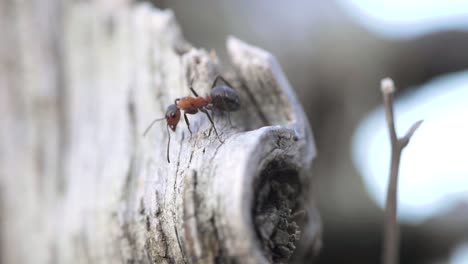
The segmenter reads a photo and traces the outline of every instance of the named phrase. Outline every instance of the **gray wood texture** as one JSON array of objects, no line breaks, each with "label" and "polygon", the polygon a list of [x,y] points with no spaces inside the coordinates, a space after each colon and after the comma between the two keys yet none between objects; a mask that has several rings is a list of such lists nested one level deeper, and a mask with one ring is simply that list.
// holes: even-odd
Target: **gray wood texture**
[{"label": "gray wood texture", "polygon": [[[148,5],[114,1],[23,1],[3,0],[0,4],[0,26],[3,38],[0,45],[0,235],[1,239],[0,256],[1,263],[284,263],[296,252],[296,259],[320,248],[321,225],[311,191],[310,166],[316,154],[312,132],[302,108],[276,59],[270,53],[231,37],[226,42],[234,71],[224,72],[215,53],[195,48],[184,39],[172,12],[158,10]],[[189,115],[193,137],[181,120],[176,132],[171,132],[170,163],[166,161],[167,130],[164,122],[157,123],[144,138],[142,134],[152,119],[164,116],[165,108],[177,98],[190,95],[189,84],[201,95],[208,95],[214,78],[219,74],[225,76],[241,97],[241,110],[230,114],[231,123],[225,113],[213,112],[214,120],[223,143],[215,136],[205,114]]]}]

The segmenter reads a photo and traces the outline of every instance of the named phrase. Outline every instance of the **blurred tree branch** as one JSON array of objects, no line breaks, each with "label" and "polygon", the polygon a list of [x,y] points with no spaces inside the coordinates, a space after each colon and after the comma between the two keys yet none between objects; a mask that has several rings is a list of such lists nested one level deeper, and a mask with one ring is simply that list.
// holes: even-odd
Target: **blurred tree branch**
[{"label": "blurred tree branch", "polygon": [[390,136],[391,144],[391,154],[390,177],[387,191],[386,210],[386,220],[384,232],[383,259],[383,264],[395,264],[399,262],[399,230],[397,220],[397,199],[398,177],[399,167],[402,150],[406,147],[410,139],[414,133],[421,124],[422,120],[418,121],[412,125],[403,138],[398,138],[396,132],[395,127],[393,106],[395,87],[393,81],[389,78],[381,80],[381,88],[386,116],[387,124]]}]

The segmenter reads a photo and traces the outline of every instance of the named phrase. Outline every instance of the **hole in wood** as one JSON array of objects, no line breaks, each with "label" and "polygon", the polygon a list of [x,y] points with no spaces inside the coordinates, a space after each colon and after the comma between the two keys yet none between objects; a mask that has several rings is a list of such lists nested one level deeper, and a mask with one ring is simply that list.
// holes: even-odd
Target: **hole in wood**
[{"label": "hole in wood", "polygon": [[274,160],[267,165],[261,173],[256,185],[255,186],[255,196],[253,208],[253,218],[257,235],[261,243],[263,252],[267,259],[272,263],[283,263],[290,259],[296,247],[296,244],[300,237],[300,229],[298,224],[295,220],[296,213],[301,211],[299,200],[301,193],[298,171],[292,165],[280,160]]}]

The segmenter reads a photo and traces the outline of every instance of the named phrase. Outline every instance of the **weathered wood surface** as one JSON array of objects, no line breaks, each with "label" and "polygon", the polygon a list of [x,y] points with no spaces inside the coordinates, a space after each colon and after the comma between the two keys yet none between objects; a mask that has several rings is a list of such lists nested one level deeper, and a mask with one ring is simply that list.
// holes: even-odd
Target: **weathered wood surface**
[{"label": "weathered wood surface", "polygon": [[[294,251],[305,254],[320,247],[320,221],[310,193],[310,167],[315,154],[314,140],[306,117],[278,63],[271,54],[231,37],[226,43],[235,72],[222,72],[216,55],[193,47],[184,39],[171,11],[159,11],[147,5],[113,1],[60,2],[48,1],[45,8],[39,1],[28,3],[5,0],[0,3],[0,24],[4,38],[1,42],[0,81],[0,120],[1,124],[0,159],[0,255],[2,263],[256,263],[285,262]],[[176,133],[172,133],[170,151],[171,163],[166,162],[166,144],[168,137],[164,122],[157,124],[145,138],[141,134],[154,117],[163,117],[166,107],[179,97],[190,95],[188,84],[192,78],[195,90],[204,95],[209,94],[211,81],[220,73],[224,74],[241,96],[242,110],[231,114],[232,125],[224,114],[215,113],[215,123],[223,140],[223,145],[210,130],[210,125],[204,114],[189,116],[194,133],[191,138],[184,123],[180,123]]]}]

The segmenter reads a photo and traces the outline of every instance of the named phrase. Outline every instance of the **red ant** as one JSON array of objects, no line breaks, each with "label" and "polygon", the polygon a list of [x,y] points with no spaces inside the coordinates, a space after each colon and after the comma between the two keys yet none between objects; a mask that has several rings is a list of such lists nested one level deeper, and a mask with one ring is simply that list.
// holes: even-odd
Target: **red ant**
[{"label": "red ant", "polygon": [[[143,135],[145,136],[152,126],[158,121],[166,120],[167,122],[168,137],[167,152],[167,159],[170,164],[169,154],[170,136],[169,127],[174,132],[180,120],[181,110],[184,111],[184,118],[191,136],[192,136],[192,132],[187,114],[195,114],[199,111],[206,114],[214,130],[219,141],[223,144],[223,142],[220,138],[211,116],[207,110],[213,110],[215,109],[226,112],[231,112],[239,110],[240,106],[240,100],[238,94],[231,88],[232,87],[222,76],[218,75],[214,80],[211,87],[212,89],[210,95],[205,97],[199,96],[197,92],[191,86],[190,89],[195,97],[184,97],[175,99],[174,104],[169,105],[166,110],[165,116],[164,118],[156,119],[148,126]],[[215,85],[221,79],[226,85]]]}]

